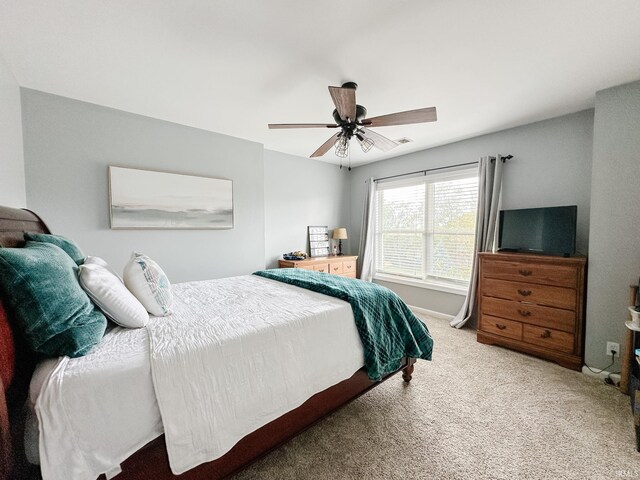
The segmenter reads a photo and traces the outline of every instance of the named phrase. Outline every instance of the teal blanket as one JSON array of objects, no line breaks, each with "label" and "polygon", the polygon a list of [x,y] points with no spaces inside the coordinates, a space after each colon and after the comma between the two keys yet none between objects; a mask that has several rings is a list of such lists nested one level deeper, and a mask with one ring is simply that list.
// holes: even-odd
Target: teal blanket
[{"label": "teal blanket", "polygon": [[402,358],[407,357],[431,360],[433,341],[428,329],[411,311],[407,306],[394,292],[377,284],[303,269],[290,268],[256,271],[256,275],[290,284],[344,300],[351,304],[356,324],[364,350],[365,366],[370,380],[379,381],[383,376],[400,368]]}]

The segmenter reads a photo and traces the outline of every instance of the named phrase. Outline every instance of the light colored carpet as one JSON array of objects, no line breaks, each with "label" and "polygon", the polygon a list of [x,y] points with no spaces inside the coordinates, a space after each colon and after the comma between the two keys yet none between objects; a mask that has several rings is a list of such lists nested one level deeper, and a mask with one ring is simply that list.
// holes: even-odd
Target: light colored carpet
[{"label": "light colored carpet", "polygon": [[599,380],[520,353],[477,343],[474,331],[452,329],[445,320],[423,317],[434,337],[434,358],[432,362],[418,361],[410,386],[406,387],[398,374],[278,449],[236,476],[236,480],[255,479],[529,479],[585,479],[640,478],[640,454],[635,451],[633,424],[628,398]]}]

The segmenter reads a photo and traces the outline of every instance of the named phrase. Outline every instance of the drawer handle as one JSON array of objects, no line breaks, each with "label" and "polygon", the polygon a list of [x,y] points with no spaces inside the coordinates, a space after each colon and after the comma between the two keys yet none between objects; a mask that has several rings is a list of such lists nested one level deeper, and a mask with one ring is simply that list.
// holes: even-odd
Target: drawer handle
[{"label": "drawer handle", "polygon": [[338,267],[333,267],[333,270],[336,271],[338,270]]},{"label": "drawer handle", "polygon": [[545,329],[541,334],[541,338],[547,338],[551,337],[551,332],[549,330]]},{"label": "drawer handle", "polygon": [[497,323],[496,326],[499,330],[503,330],[506,329],[506,325]]},{"label": "drawer handle", "polygon": [[518,312],[521,316],[526,317],[530,316],[531,314],[531,312],[529,311],[518,309]]},{"label": "drawer handle", "polygon": [[353,267],[351,265],[347,265],[346,268],[349,269]]},{"label": "drawer handle", "polygon": [[523,290],[519,289],[517,290],[519,294],[526,297],[526,296],[530,296],[532,293],[532,291],[530,290]]},{"label": "drawer handle", "polygon": [[530,270],[519,270],[518,272],[523,276],[528,276],[532,275],[532,271]]}]

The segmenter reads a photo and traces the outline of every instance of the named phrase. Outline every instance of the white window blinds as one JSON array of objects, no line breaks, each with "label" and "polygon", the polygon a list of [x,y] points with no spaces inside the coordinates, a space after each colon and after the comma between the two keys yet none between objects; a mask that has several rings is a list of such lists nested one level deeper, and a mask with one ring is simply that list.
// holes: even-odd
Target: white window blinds
[{"label": "white window blinds", "polygon": [[477,169],[456,172],[381,183],[378,185],[376,203],[376,237],[375,260],[376,272],[416,280],[435,280],[461,284],[468,283],[472,266],[477,198]]},{"label": "white window blinds", "polygon": [[426,184],[419,184],[387,189],[378,189],[376,237],[376,271],[416,278],[422,278],[425,263],[424,250]]}]

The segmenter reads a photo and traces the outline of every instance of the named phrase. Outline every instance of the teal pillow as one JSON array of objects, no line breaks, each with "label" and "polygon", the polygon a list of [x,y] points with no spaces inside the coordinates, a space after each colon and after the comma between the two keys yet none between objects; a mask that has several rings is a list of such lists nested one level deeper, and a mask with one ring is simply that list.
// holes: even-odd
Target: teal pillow
[{"label": "teal pillow", "polygon": [[95,307],[80,286],[77,277],[77,267],[67,253],[57,246],[50,243],[27,241],[25,248],[8,248],[0,249],[0,286],[5,304],[14,315],[20,330],[33,350],[48,356],[62,356],[77,357],[87,354],[103,337],[107,323],[105,316]]},{"label": "teal pillow", "polygon": [[85,256],[84,254],[77,244],[70,239],[59,235],[26,232],[24,235],[25,240],[52,244],[58,246],[68,254],[78,266],[84,263]]}]

